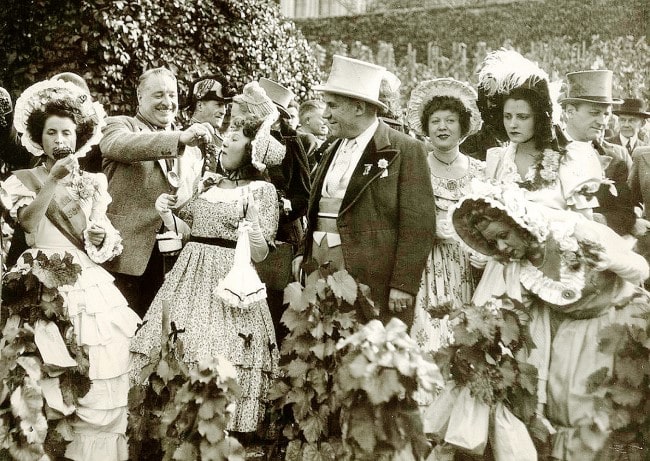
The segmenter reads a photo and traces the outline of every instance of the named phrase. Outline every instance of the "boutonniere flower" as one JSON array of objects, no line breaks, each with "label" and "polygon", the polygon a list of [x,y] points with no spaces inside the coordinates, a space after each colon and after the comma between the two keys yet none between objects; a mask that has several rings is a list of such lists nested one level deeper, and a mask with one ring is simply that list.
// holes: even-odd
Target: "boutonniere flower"
[{"label": "boutonniere flower", "polygon": [[368,175],[372,168],[372,164],[364,164],[364,168],[363,173],[364,176]]},{"label": "boutonniere flower", "polygon": [[379,178],[383,178],[388,176],[388,170],[387,172],[388,162],[384,157],[377,162],[377,166],[384,171],[382,173]]}]

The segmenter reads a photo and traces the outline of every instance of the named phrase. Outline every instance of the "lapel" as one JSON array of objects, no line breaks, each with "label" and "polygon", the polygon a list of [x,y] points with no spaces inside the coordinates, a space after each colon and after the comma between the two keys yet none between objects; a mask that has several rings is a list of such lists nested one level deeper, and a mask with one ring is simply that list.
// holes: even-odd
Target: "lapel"
[{"label": "lapel", "polygon": [[[140,119],[140,116],[134,117],[136,125],[140,131],[151,132],[157,131],[144,121]],[[165,159],[157,159],[156,162],[160,167],[166,178],[168,171],[167,165]]]},{"label": "lapel", "polygon": [[378,163],[381,159],[385,159],[388,163],[389,168],[400,152],[396,149],[392,148],[390,142],[388,135],[388,128],[381,120],[377,129],[367,146],[353,172],[341,205],[340,216],[344,213],[353,205],[364,190],[384,172],[384,169],[379,167]]}]

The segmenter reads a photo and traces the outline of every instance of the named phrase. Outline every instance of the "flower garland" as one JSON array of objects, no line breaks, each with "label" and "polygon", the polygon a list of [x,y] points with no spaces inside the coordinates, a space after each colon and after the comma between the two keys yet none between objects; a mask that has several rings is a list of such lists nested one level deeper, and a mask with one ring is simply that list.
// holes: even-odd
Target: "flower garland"
[{"label": "flower garland", "polygon": [[529,170],[523,181],[519,183],[520,187],[530,191],[553,187],[557,182],[559,178],[559,167],[565,156],[566,152],[558,152],[551,149],[545,149],[535,164]]}]

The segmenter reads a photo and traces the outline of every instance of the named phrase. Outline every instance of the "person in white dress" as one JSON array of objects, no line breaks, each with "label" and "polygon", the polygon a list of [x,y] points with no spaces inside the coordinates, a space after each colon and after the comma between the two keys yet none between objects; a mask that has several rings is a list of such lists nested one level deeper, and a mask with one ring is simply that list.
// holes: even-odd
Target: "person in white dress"
[{"label": "person in white dress", "polygon": [[[15,171],[1,186],[3,195],[11,200],[10,212],[24,229],[29,249],[24,252],[35,256],[39,250],[48,256],[69,254],[82,270],[76,284],[59,287],[78,343],[88,350],[91,387],[87,394],[78,400],[74,408],[73,439],[66,447],[65,458],[80,461],[122,461],[128,459],[126,432],[127,418],[129,343],[140,320],[113,283],[113,277],[99,265],[122,252],[121,238],[106,216],[107,206],[111,199],[107,192],[107,179],[102,173],[88,173],[79,170],[77,158],[86,154],[101,136],[101,126],[105,114],[99,103],[93,103],[85,92],[69,82],[48,80],[32,85],[17,99],[14,123],[24,146],[35,156],[45,155],[45,161],[35,168]],[[23,257],[12,270],[20,271]]]}]

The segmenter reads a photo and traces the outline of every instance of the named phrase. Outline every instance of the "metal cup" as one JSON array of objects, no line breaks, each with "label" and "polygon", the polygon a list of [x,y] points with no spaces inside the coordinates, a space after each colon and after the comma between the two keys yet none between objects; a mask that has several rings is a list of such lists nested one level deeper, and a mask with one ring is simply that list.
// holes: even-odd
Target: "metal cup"
[{"label": "metal cup", "polygon": [[170,187],[170,193],[175,196],[180,186],[180,179],[177,173],[173,171],[169,171],[167,174],[167,180]]}]

